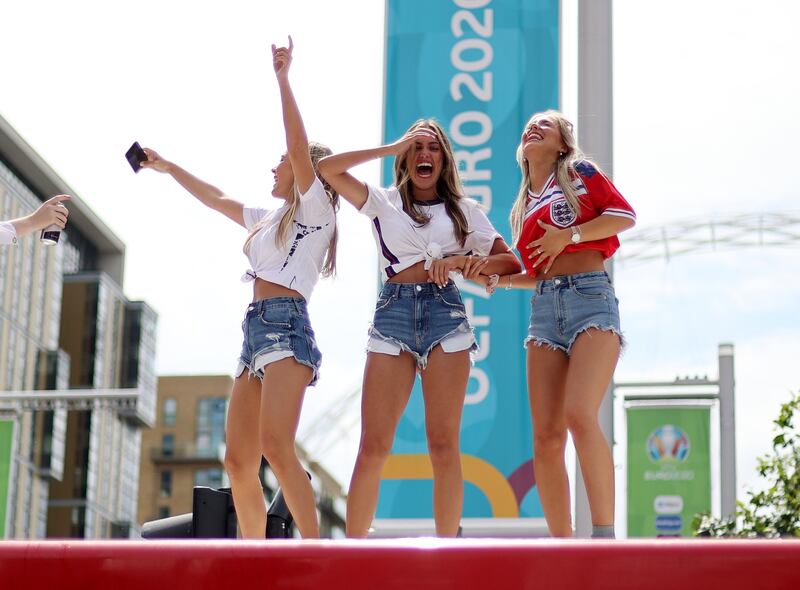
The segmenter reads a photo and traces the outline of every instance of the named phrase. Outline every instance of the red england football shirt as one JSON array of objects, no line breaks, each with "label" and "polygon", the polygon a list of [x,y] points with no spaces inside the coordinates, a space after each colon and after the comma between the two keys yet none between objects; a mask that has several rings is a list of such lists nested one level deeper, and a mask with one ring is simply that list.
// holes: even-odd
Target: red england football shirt
[{"label": "red england football shirt", "polygon": [[[573,179],[573,186],[580,202],[580,210],[577,215],[570,210],[561,188],[552,174],[538,198],[529,192],[523,226],[517,246],[527,273],[534,277],[536,270],[531,268],[535,258],[529,259],[528,244],[544,235],[544,229],[538,225],[539,220],[559,228],[566,228],[587,222],[601,215],[613,215],[636,220],[635,212],[608,178],[594,165],[587,161],[579,161],[575,166],[576,175]],[[605,259],[610,258],[619,247],[619,239],[615,235],[604,239],[588,241],[567,245],[562,252],[575,252],[583,250],[599,250]]]}]

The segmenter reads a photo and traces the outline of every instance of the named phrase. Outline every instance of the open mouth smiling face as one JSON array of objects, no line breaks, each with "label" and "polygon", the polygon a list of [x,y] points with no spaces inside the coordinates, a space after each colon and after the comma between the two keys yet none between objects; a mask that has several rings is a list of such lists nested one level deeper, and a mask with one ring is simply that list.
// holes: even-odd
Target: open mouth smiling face
[{"label": "open mouth smiling face", "polygon": [[531,149],[539,149],[543,148],[555,151],[559,151],[563,149],[560,132],[555,121],[542,117],[530,121],[526,127],[522,135],[523,151]]},{"label": "open mouth smiling face", "polygon": [[525,142],[527,143],[532,141],[536,141],[540,142],[544,139],[543,135],[539,132],[533,129],[532,129],[525,135]]},{"label": "open mouth smiling face", "polygon": [[428,189],[435,186],[441,174],[443,157],[441,147],[437,139],[433,138],[429,139],[425,138],[415,143],[409,158],[409,170],[413,184],[420,189]]},{"label": "open mouth smiling face", "polygon": [[433,164],[430,162],[419,162],[416,166],[416,172],[419,177],[423,179],[430,178],[433,174]]},{"label": "open mouth smiling face", "polygon": [[294,181],[293,171],[290,162],[287,157],[283,155],[278,165],[271,169],[273,176],[274,182],[271,193],[274,197],[286,199],[291,192]]}]

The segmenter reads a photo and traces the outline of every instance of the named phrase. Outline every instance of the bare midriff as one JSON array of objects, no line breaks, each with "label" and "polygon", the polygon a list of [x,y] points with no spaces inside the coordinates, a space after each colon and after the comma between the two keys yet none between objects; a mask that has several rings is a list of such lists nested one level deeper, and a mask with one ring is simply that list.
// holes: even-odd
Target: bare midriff
[{"label": "bare midriff", "polygon": [[[538,280],[542,280],[554,277],[594,271],[605,271],[604,262],[602,253],[596,250],[582,250],[577,252],[562,253],[557,256],[551,268],[546,274],[540,271],[534,276]],[[545,267],[545,263],[542,263],[539,268]]]},{"label": "bare midriff", "polygon": [[297,291],[283,286],[257,278],[254,280],[254,301],[257,301],[277,297],[295,297],[303,299],[303,295]]},{"label": "bare midriff", "polygon": [[395,283],[424,283],[428,281],[428,272],[424,267],[425,261],[421,261],[405,269],[389,279],[388,282]]}]

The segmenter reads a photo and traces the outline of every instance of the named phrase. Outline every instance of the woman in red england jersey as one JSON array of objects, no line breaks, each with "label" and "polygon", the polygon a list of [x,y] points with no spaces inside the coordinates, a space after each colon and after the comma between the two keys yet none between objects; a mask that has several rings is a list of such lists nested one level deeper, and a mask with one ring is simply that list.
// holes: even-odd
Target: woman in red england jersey
[{"label": "woman in red england jersey", "polygon": [[491,277],[487,288],[533,288],[530,329],[526,341],[529,397],[534,428],[534,463],[540,499],[551,536],[572,536],[569,490],[564,454],[568,430],[572,434],[587,490],[593,525],[593,537],[614,537],[614,476],[612,455],[597,420],[598,411],[613,374],[622,346],[618,304],[603,262],[620,246],[616,234],[635,225],[635,212],[603,173],[585,158],[575,142],[572,126],[560,112],[548,111],[534,115],[524,129],[516,155],[524,178],[510,217],[514,242],[526,267],[522,274]]}]

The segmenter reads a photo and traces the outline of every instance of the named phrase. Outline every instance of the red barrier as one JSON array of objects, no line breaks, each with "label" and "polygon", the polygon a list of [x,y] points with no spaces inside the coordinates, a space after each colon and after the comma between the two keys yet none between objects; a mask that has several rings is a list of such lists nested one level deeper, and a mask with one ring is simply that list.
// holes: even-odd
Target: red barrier
[{"label": "red barrier", "polygon": [[153,590],[158,588],[198,590],[238,588],[286,589],[449,589],[486,588],[491,590],[529,588],[567,590],[599,589],[676,590],[743,588],[761,590],[800,588],[800,541],[734,540],[587,541],[459,539],[397,539],[360,541],[80,541],[0,542],[0,589],[61,590],[90,588]]}]

